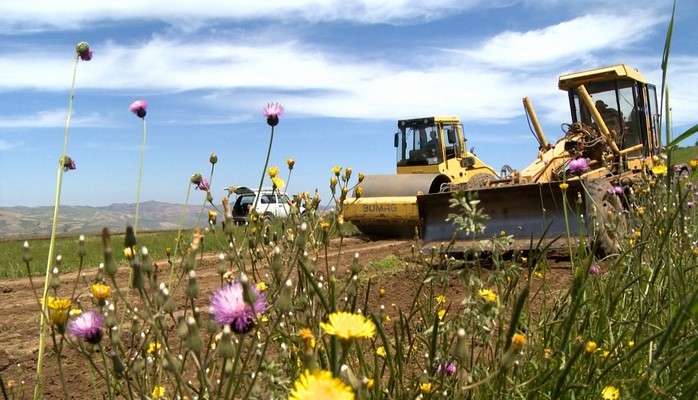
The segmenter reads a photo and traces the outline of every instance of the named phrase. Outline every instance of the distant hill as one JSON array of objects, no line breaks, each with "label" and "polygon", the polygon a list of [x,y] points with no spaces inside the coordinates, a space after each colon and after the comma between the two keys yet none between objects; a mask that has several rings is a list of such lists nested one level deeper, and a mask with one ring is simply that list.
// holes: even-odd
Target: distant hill
[{"label": "distant hill", "polygon": [[[129,224],[133,225],[135,213],[135,204],[114,203],[108,206],[95,207],[87,206],[61,206],[59,212],[57,234],[62,235],[99,233],[105,226],[115,232],[120,232]],[[0,240],[21,237],[45,237],[50,236],[54,210],[52,206],[34,207],[0,207]],[[175,204],[153,201],[147,201],[140,204],[138,227],[139,231],[173,230],[178,229],[184,205],[180,204]],[[185,216],[184,226],[190,228],[194,226],[201,210],[201,205],[188,205]],[[209,205],[204,212],[201,223],[202,227],[207,223]]]}]

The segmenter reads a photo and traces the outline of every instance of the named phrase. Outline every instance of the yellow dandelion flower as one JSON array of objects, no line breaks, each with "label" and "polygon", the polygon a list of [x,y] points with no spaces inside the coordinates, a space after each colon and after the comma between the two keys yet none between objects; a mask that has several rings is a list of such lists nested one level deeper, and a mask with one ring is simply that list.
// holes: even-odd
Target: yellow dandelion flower
[{"label": "yellow dandelion flower", "polygon": [[628,347],[631,348],[635,347],[634,346],[634,341],[629,341],[628,343]]},{"label": "yellow dandelion flower", "polygon": [[642,235],[640,231],[634,231],[634,234],[635,238],[640,238]]},{"label": "yellow dandelion flower", "polygon": [[160,350],[162,346],[159,342],[150,342],[148,347],[147,352],[149,354],[153,354]]},{"label": "yellow dandelion flower", "polygon": [[385,296],[385,294],[386,292],[384,288],[380,288],[379,291],[379,296],[381,297]]},{"label": "yellow dandelion flower", "polygon": [[62,327],[66,324],[69,314],[70,308],[72,303],[70,299],[58,298],[49,297],[46,305],[49,311],[49,318],[53,325],[60,327]]},{"label": "yellow dandelion flower", "polygon": [[209,210],[208,215],[208,220],[211,225],[215,225],[217,222],[217,218],[218,214],[217,212],[213,210]]},{"label": "yellow dandelion flower", "polygon": [[498,297],[497,293],[489,289],[480,289],[478,292],[478,296],[479,296],[489,302],[493,302],[493,303],[497,301]]},{"label": "yellow dandelion flower", "polygon": [[528,260],[527,257],[521,257],[520,262],[523,264],[527,263]]},{"label": "yellow dandelion flower", "polygon": [[268,171],[267,171],[270,178],[273,178],[277,176],[279,172],[279,168],[276,166],[272,166],[268,168]]},{"label": "yellow dandelion flower", "polygon": [[636,210],[639,216],[640,215],[644,215],[645,210],[644,209],[642,206],[638,206]]},{"label": "yellow dandelion flower", "polygon": [[662,176],[666,174],[667,172],[667,166],[663,165],[657,165],[652,168],[652,173],[657,176]]},{"label": "yellow dandelion flower", "polygon": [[376,349],[376,353],[379,357],[384,358],[387,356],[387,353],[384,347],[385,346],[381,346]]},{"label": "yellow dandelion flower", "polygon": [[562,191],[566,191],[569,187],[569,184],[565,182],[561,183],[560,182],[559,186]]},{"label": "yellow dandelion flower", "polygon": [[304,346],[307,348],[315,348],[316,342],[315,338],[311,330],[307,328],[305,328],[300,330],[298,334],[303,342]]},{"label": "yellow dandelion flower", "polygon": [[268,289],[268,288],[267,284],[263,281],[259,281],[256,285],[256,289],[261,292],[262,292]]},{"label": "yellow dandelion flower", "polygon": [[111,290],[109,286],[103,283],[94,283],[90,288],[93,297],[98,300],[104,300],[110,296]]},{"label": "yellow dandelion flower", "polygon": [[80,315],[81,313],[82,315],[82,310],[78,308],[72,308],[69,312],[69,316],[71,317],[75,317]]},{"label": "yellow dandelion flower", "polygon": [[289,396],[289,400],[328,400],[332,399],[341,400],[355,400],[354,390],[340,379],[333,377],[331,372],[323,370],[317,370],[313,372],[306,370],[294,383],[293,387]]},{"label": "yellow dandelion flower", "polygon": [[602,355],[604,358],[608,358],[611,354],[610,351],[606,350],[605,349],[602,353]]},{"label": "yellow dandelion flower", "polygon": [[446,297],[444,295],[440,295],[436,297],[436,300],[437,304],[444,304],[446,300]]},{"label": "yellow dandelion flower", "polygon": [[591,341],[587,341],[587,342],[585,345],[585,350],[587,354],[591,354],[595,352],[597,349],[597,345],[595,342]]},{"label": "yellow dandelion flower", "polygon": [[421,384],[420,385],[420,390],[423,394],[427,394],[431,393],[432,389],[432,385],[431,382],[426,382]]},{"label": "yellow dandelion flower", "polygon": [[618,390],[618,389],[613,386],[607,386],[602,390],[601,395],[604,400],[615,400],[620,398],[620,394]]},{"label": "yellow dandelion flower", "polygon": [[366,383],[367,389],[372,389],[375,385],[374,379],[368,379]]},{"label": "yellow dandelion flower", "polygon": [[285,186],[285,181],[279,177],[278,176],[274,176],[276,177],[271,178],[274,188],[279,189],[284,188]]},{"label": "yellow dandelion flower", "polygon": [[340,174],[342,169],[342,166],[334,166],[332,169],[333,174],[338,177],[339,177]]},{"label": "yellow dandelion flower", "polygon": [[437,314],[439,319],[439,320],[443,320],[444,317],[446,313],[446,310],[444,309],[440,309]]},{"label": "yellow dandelion flower", "polygon": [[692,169],[694,169],[698,168],[698,159],[693,159],[689,161],[689,164]]},{"label": "yellow dandelion flower", "polygon": [[518,333],[515,333],[512,338],[511,347],[516,351],[521,351],[525,345],[527,341],[526,337],[522,334]]},{"label": "yellow dandelion flower", "polygon": [[151,397],[155,399],[164,397],[165,395],[165,388],[162,386],[155,386],[153,389]]},{"label": "yellow dandelion flower", "polygon": [[374,336],[376,328],[373,322],[362,315],[346,312],[336,312],[329,315],[327,323],[320,322],[320,326],[327,334],[339,337],[340,339],[347,340],[358,338],[370,338]]},{"label": "yellow dandelion flower", "polygon": [[390,316],[388,315],[385,316],[385,321],[388,322],[392,321],[391,320]]},{"label": "yellow dandelion flower", "polygon": [[123,252],[124,256],[127,260],[131,260],[134,256],[132,249],[129,247],[125,248],[124,248]]},{"label": "yellow dandelion flower", "polygon": [[324,220],[323,219],[320,223],[320,226],[322,230],[326,232],[329,231],[330,225],[330,223]]}]

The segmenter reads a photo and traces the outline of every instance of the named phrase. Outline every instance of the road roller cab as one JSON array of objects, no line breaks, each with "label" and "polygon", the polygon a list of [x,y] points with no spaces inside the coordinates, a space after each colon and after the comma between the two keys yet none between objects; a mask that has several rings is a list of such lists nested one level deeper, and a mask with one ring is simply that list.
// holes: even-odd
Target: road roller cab
[{"label": "road roller cab", "polygon": [[361,198],[349,198],[345,203],[344,213],[345,219],[354,223],[361,232],[372,237],[414,237],[419,221],[416,195],[421,194],[436,193],[449,190],[452,184],[471,183],[475,187],[497,177],[496,172],[467,150],[462,124],[457,116],[436,116],[421,118],[399,120],[393,142],[396,149],[396,174],[378,175],[367,175],[361,185],[363,192]]}]

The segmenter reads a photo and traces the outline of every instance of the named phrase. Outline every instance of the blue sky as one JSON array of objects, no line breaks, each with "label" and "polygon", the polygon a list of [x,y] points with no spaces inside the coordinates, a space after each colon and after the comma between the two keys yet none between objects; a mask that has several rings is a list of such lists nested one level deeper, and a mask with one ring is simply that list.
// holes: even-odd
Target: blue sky
[{"label": "blue sky", "polygon": [[[620,63],[637,68],[651,81],[660,85],[660,62],[673,1],[648,0],[588,0],[580,3],[564,0],[336,0],[200,1],[28,1],[0,3],[0,206],[53,205],[57,164],[62,149],[75,44],[87,40],[95,53],[91,62],[79,62],[67,152],[76,162],[78,168],[65,174],[61,204],[95,206],[135,202],[142,133],[141,121],[127,110],[132,101],[143,98],[149,102],[141,199],[184,203],[191,173],[210,173],[209,154],[216,151],[219,158],[213,179],[214,195],[230,184],[258,186],[270,133],[261,111],[267,102],[280,102],[286,110],[276,131],[270,164],[285,170],[285,158],[297,160],[289,192],[318,191],[329,201],[328,182],[334,165],[350,166],[367,174],[395,172],[395,152],[391,141],[398,119],[436,115],[458,115],[478,156],[498,170],[504,163],[521,169],[535,158],[537,145],[526,123],[521,98],[530,97],[549,140],[562,135],[560,124],[570,120],[565,94],[556,88],[559,74]],[[695,41],[698,36],[698,1],[678,0],[668,79],[674,129],[676,135],[698,121],[698,58]],[[191,202],[203,201],[203,193],[192,192]]]}]

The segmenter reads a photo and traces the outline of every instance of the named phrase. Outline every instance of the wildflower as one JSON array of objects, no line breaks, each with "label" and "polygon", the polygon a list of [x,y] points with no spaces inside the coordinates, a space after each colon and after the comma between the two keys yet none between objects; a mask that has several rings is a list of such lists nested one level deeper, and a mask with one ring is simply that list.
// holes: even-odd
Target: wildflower
[{"label": "wildflower", "polygon": [[213,210],[209,210],[208,215],[208,220],[210,225],[216,225],[217,221],[217,217],[218,213],[217,212]]},{"label": "wildflower", "polygon": [[385,358],[387,355],[387,353],[384,347],[385,346],[379,346],[376,350],[376,355],[377,355],[382,358]]},{"label": "wildflower", "polygon": [[285,187],[285,183],[284,180],[277,176],[276,176],[271,179],[272,181],[273,187],[276,189],[280,189]]},{"label": "wildflower", "polygon": [[635,343],[633,342],[635,341],[629,341],[628,343],[628,347],[631,348],[633,348]]},{"label": "wildflower", "polygon": [[306,328],[299,330],[299,335],[303,343],[306,348],[314,349],[316,345],[316,340],[311,330],[307,328]]},{"label": "wildflower", "polygon": [[289,400],[309,400],[324,399],[351,400],[355,399],[354,393],[350,386],[338,378],[334,377],[331,372],[323,370],[317,370],[313,372],[306,370],[294,383],[293,388],[289,396]]},{"label": "wildflower", "polygon": [[82,310],[78,308],[72,308],[71,310],[70,308],[69,315],[71,317],[75,317],[79,316],[82,312]]},{"label": "wildflower", "polygon": [[619,196],[623,194],[623,190],[621,186],[615,185],[612,186],[612,187],[607,190],[607,193],[611,195],[614,195]]},{"label": "wildflower", "polygon": [[589,274],[592,275],[598,275],[600,272],[600,268],[598,265],[594,264],[592,264],[589,268]]},{"label": "wildflower", "polygon": [[49,318],[53,325],[62,328],[66,323],[68,318],[68,314],[71,306],[71,300],[67,299],[59,298],[55,298],[49,297],[46,305],[49,311]]},{"label": "wildflower", "polygon": [[125,247],[123,251],[124,257],[128,260],[130,260],[134,258],[133,250],[129,247]]},{"label": "wildflower", "polygon": [[455,362],[451,361],[450,361],[445,364],[445,366],[442,370],[442,364],[439,364],[437,368],[436,373],[439,374],[443,371],[447,376],[452,376],[454,375],[456,371],[456,367]]},{"label": "wildflower", "polygon": [[358,175],[358,183],[360,183],[364,180],[365,176],[365,174],[360,172]]},{"label": "wildflower", "polygon": [[200,173],[196,173],[192,175],[190,179],[191,184],[196,185],[198,186],[201,182],[203,178],[203,177]]},{"label": "wildflower", "polygon": [[196,185],[195,190],[209,191],[210,189],[210,185],[209,181],[205,178],[202,177]]},{"label": "wildflower", "polygon": [[431,382],[425,382],[420,384],[420,390],[423,394],[427,394],[431,393],[432,389],[432,385]]},{"label": "wildflower", "polygon": [[620,396],[618,389],[613,386],[607,386],[602,390],[601,395],[604,400],[614,400],[619,398]]},{"label": "wildflower", "polygon": [[243,296],[244,292],[242,285],[239,281],[236,281],[216,290],[212,296],[211,303],[209,311],[219,325],[229,325],[232,331],[239,334],[243,334],[249,332],[254,325],[255,315],[262,312],[266,309],[265,300],[265,295],[260,293],[255,287],[250,288],[254,295],[254,303],[250,304],[246,303]]},{"label": "wildflower", "polygon": [[585,158],[576,158],[578,159],[571,160],[568,166],[570,172],[574,174],[581,174],[585,172],[589,169],[589,159]]},{"label": "wildflower", "polygon": [[280,104],[276,103],[268,103],[263,109],[263,113],[267,118],[267,124],[273,127],[277,125],[279,121],[279,117],[283,114],[284,108]]},{"label": "wildflower", "polygon": [[436,297],[436,300],[437,304],[444,304],[446,300],[446,297],[444,295],[440,295]]},{"label": "wildflower", "polygon": [[279,172],[279,168],[276,166],[272,166],[268,168],[268,173],[269,177],[273,179],[273,178],[277,176]]},{"label": "wildflower", "polygon": [[380,289],[379,287],[379,297],[384,297],[386,293],[385,289],[381,287]]},{"label": "wildflower", "polygon": [[334,166],[332,169],[333,174],[338,177],[339,177],[340,174],[342,169],[342,166]]},{"label": "wildflower", "polygon": [[638,214],[639,215],[643,215],[645,211],[643,206],[638,206],[636,210]]},{"label": "wildflower", "polygon": [[76,45],[76,52],[80,59],[84,61],[89,61],[92,59],[93,53],[88,43],[84,41],[80,42]]},{"label": "wildflower", "polygon": [[666,174],[667,172],[667,166],[663,165],[657,165],[652,168],[652,173],[657,176],[662,176]]},{"label": "wildflower", "polygon": [[329,315],[327,323],[321,322],[320,326],[329,335],[337,336],[341,339],[345,340],[349,340],[357,338],[370,338],[374,336],[376,328],[373,322],[362,315],[346,312],[336,312]]},{"label": "wildflower", "polygon": [[489,289],[480,289],[478,292],[478,296],[479,296],[489,302],[493,303],[497,301],[498,297],[497,293],[496,293]]},{"label": "wildflower", "polygon": [[287,165],[289,170],[292,170],[295,164],[295,160],[292,158],[288,158],[286,159],[286,163]]},{"label": "wildflower", "polygon": [[148,347],[147,352],[149,354],[154,354],[161,349],[162,345],[158,342],[150,342]]},{"label": "wildflower", "polygon": [[523,348],[527,341],[525,336],[524,335],[519,333],[515,333],[512,338],[511,346],[515,351],[519,351]]},{"label": "wildflower", "polygon": [[268,288],[267,284],[263,281],[261,281],[256,284],[257,291],[262,292],[268,289]]},{"label": "wildflower", "polygon": [[560,189],[564,192],[565,191],[569,188],[569,184],[565,182],[559,184]]},{"label": "wildflower", "polygon": [[367,379],[366,381],[366,385],[367,389],[371,389],[375,386],[375,382],[374,379]]},{"label": "wildflower", "polygon": [[70,322],[68,326],[69,331],[75,336],[88,342],[94,344],[99,343],[102,337],[102,332],[101,327],[104,317],[101,313],[89,310],[82,313],[75,319]]},{"label": "wildflower", "polygon": [[585,345],[585,350],[587,354],[591,354],[595,352],[597,349],[597,345],[595,342],[591,341],[587,341],[587,342]]},{"label": "wildflower", "polygon": [[152,392],[152,396],[151,397],[155,399],[162,398],[165,396],[165,388],[162,386],[155,386]]},{"label": "wildflower", "polygon": [[109,297],[111,290],[109,286],[103,283],[94,283],[90,288],[93,297],[99,301],[102,301]]},{"label": "wildflower", "polygon": [[688,201],[686,204],[686,208],[691,209],[693,209],[695,206],[695,202],[691,201]]},{"label": "wildflower", "polygon": [[146,101],[142,99],[134,101],[130,106],[128,109],[140,118],[144,118],[146,116],[146,112],[147,108],[148,105]]},{"label": "wildflower", "polygon": [[444,315],[445,317],[446,310],[444,309],[442,309],[438,311],[437,315],[439,320],[443,320]]}]

